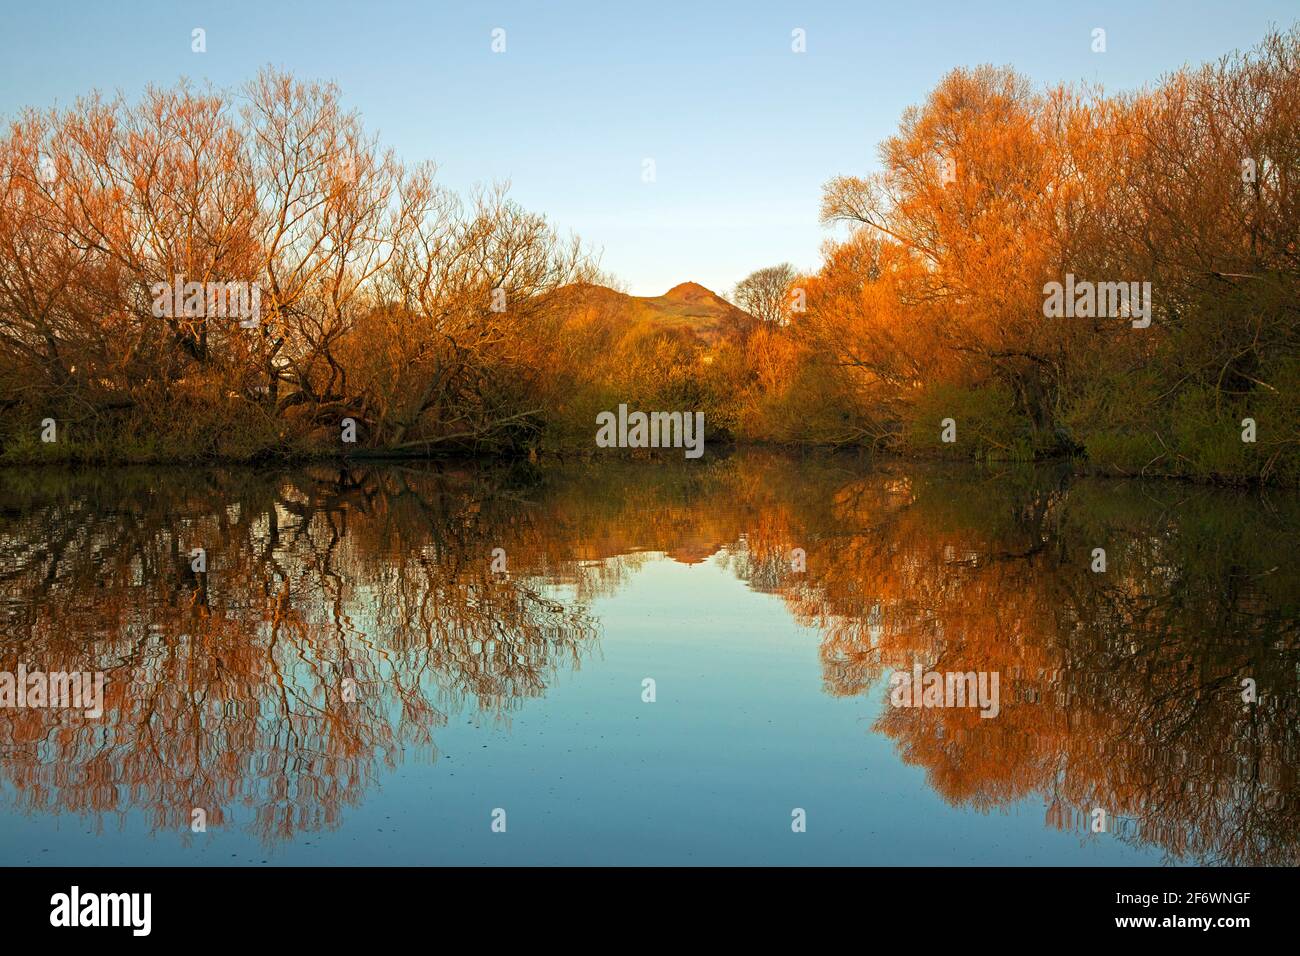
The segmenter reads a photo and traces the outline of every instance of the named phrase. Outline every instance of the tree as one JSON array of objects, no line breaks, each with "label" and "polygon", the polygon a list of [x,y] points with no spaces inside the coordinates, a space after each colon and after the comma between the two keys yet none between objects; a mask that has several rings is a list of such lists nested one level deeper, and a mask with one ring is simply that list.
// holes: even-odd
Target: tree
[{"label": "tree", "polygon": [[[432,164],[405,166],[366,133],[359,117],[342,109],[338,90],[267,69],[245,87],[240,110],[232,94],[187,86],[148,90],[137,104],[91,96],[69,111],[28,112],[0,133],[0,408],[25,407],[13,421],[53,417],[69,423],[73,441],[113,446],[115,435],[165,436],[168,457],[234,454],[314,443],[337,447],[338,422],[349,417],[360,427],[360,444],[421,453],[439,444],[517,450],[541,427],[539,394],[554,394],[549,354],[556,322],[551,291],[595,276],[594,263],[578,241],[558,236],[545,219],[509,201],[504,185],[482,189],[466,201],[437,185]],[[231,282],[257,291],[258,314],[248,326],[203,303]],[[159,310],[155,288],[175,283],[198,289],[193,310]]]},{"label": "tree", "polygon": [[732,295],[733,302],[762,323],[784,324],[788,317],[790,287],[799,273],[788,262],[755,271],[735,286]]}]

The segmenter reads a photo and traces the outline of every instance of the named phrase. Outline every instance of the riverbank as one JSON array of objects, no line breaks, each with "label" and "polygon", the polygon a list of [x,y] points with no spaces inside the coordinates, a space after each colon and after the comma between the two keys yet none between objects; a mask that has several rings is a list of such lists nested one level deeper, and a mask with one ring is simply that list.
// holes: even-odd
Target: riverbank
[{"label": "riverbank", "polygon": [[[369,465],[427,462],[502,465],[621,461],[662,461],[682,458],[677,449],[599,449],[592,447],[521,448],[506,452],[478,453],[461,445],[431,446],[431,450],[334,446],[304,443],[258,448],[246,453],[177,453],[161,444],[74,443],[73,442],[6,444],[0,452],[0,470],[43,466],[81,468],[118,468],[142,466],[253,466],[290,467],[316,464]],[[822,458],[865,456],[880,462],[900,465],[936,463],[977,465],[983,468],[1054,467],[1073,477],[1152,480],[1232,488],[1300,488],[1300,483],[1281,473],[1268,478],[1259,475],[1171,470],[1154,461],[1135,468],[1089,458],[1086,454],[1061,454],[1036,456],[963,456],[956,450],[905,450],[872,448],[862,444],[806,444],[725,440],[707,442],[705,460],[747,451],[770,452]]]}]

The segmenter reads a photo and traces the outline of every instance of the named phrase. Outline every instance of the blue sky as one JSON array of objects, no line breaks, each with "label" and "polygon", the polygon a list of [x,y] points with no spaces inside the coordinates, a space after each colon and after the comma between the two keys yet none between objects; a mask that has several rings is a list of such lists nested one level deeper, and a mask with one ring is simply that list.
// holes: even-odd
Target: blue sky
[{"label": "blue sky", "polygon": [[[334,80],[371,128],[405,160],[435,159],[446,184],[459,189],[508,177],[516,199],[603,250],[602,263],[637,294],[656,295],[688,279],[722,292],[755,268],[785,260],[810,269],[828,232],[816,222],[821,186],[830,176],[876,169],[876,144],[895,129],[902,109],[921,100],[945,72],[957,65],[1010,64],[1040,85],[1085,79],[1115,90],[1141,86],[1183,63],[1197,63],[1255,43],[1272,24],[1285,28],[1300,18],[1298,0],[1085,3],[1029,2],[640,2],[417,3],[413,2],[140,2],[33,3],[7,11],[0,41],[0,114],[7,118],[25,106],[67,105],[92,88],[134,96],[148,83],[168,85],[183,75],[233,89],[269,63],[305,78]],[[191,52],[191,29],[207,31],[207,53]],[[806,30],[807,53],[791,52],[791,30]],[[1091,52],[1093,28],[1107,30],[1107,52]],[[506,52],[491,52],[491,31],[506,30]],[[654,159],[656,182],[642,182],[643,160]]]}]

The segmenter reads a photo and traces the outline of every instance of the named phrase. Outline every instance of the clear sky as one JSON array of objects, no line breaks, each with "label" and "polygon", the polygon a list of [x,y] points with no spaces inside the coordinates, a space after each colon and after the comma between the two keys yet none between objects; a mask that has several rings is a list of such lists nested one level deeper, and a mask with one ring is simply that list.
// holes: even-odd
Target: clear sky
[{"label": "clear sky", "polygon": [[[812,269],[828,232],[816,222],[821,186],[830,176],[875,170],[877,143],[895,129],[902,109],[921,100],[946,71],[957,65],[1010,64],[1039,84],[1088,79],[1112,90],[1135,88],[1184,63],[1197,63],[1255,43],[1271,24],[1285,28],[1300,19],[1300,0],[1179,0],[1175,2],[952,2],[904,0],[893,2],[587,2],[556,0],[513,3],[467,2],[156,2],[7,3],[0,35],[0,115],[8,118],[24,106],[66,105],[92,88],[134,96],[148,83],[168,85],[183,75],[233,89],[269,63],[305,78],[335,80],[372,129],[405,160],[434,159],[446,184],[458,188],[509,178],[515,198],[603,251],[602,262],[637,294],[655,295],[690,279],[722,293],[753,269],[785,260]],[[206,29],[207,53],[191,52],[191,30]],[[1093,28],[1106,29],[1107,52],[1091,52]],[[806,30],[806,53],[792,53],[791,32]],[[491,52],[493,28],[505,29],[506,52]],[[655,160],[655,182],[642,182],[645,159]]]}]

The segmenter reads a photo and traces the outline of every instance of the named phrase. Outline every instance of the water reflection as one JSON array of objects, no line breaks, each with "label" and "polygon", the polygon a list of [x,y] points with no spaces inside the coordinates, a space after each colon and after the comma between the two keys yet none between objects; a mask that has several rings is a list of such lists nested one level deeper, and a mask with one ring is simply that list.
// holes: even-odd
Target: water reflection
[{"label": "water reflection", "polygon": [[[825,693],[885,696],[881,679],[896,669],[1000,672],[1000,716],[984,721],[974,709],[883,709],[874,725],[950,804],[981,811],[1041,798],[1046,826],[1086,833],[1095,808],[1104,809],[1116,838],[1161,850],[1168,858],[1243,864],[1300,863],[1296,771],[1299,764],[1300,572],[1294,565],[1300,509],[1295,498],[1121,482],[1071,481],[1046,471],[980,472],[747,452],[703,463],[625,463],[518,471],[389,466],[351,469],[41,472],[0,476],[0,670],[107,671],[102,720],[43,709],[0,709],[0,774],[25,814],[81,813],[102,826],[129,809],[146,809],[156,830],[187,831],[196,806],[219,828],[234,807],[251,807],[258,836],[268,843],[335,826],[399,762],[436,760],[438,729],[457,713],[506,724],[522,700],[544,696],[557,675],[600,664],[599,624],[589,609],[596,596],[614,595],[653,551],[682,562],[721,561],[753,590],[780,595],[796,620],[819,629]],[[503,548],[509,572],[492,572],[493,548]],[[191,550],[205,548],[207,571],[193,571]],[[1244,679],[1258,686],[1258,704],[1243,703]],[[1096,547],[1106,549],[1107,571],[1092,571]]]}]

